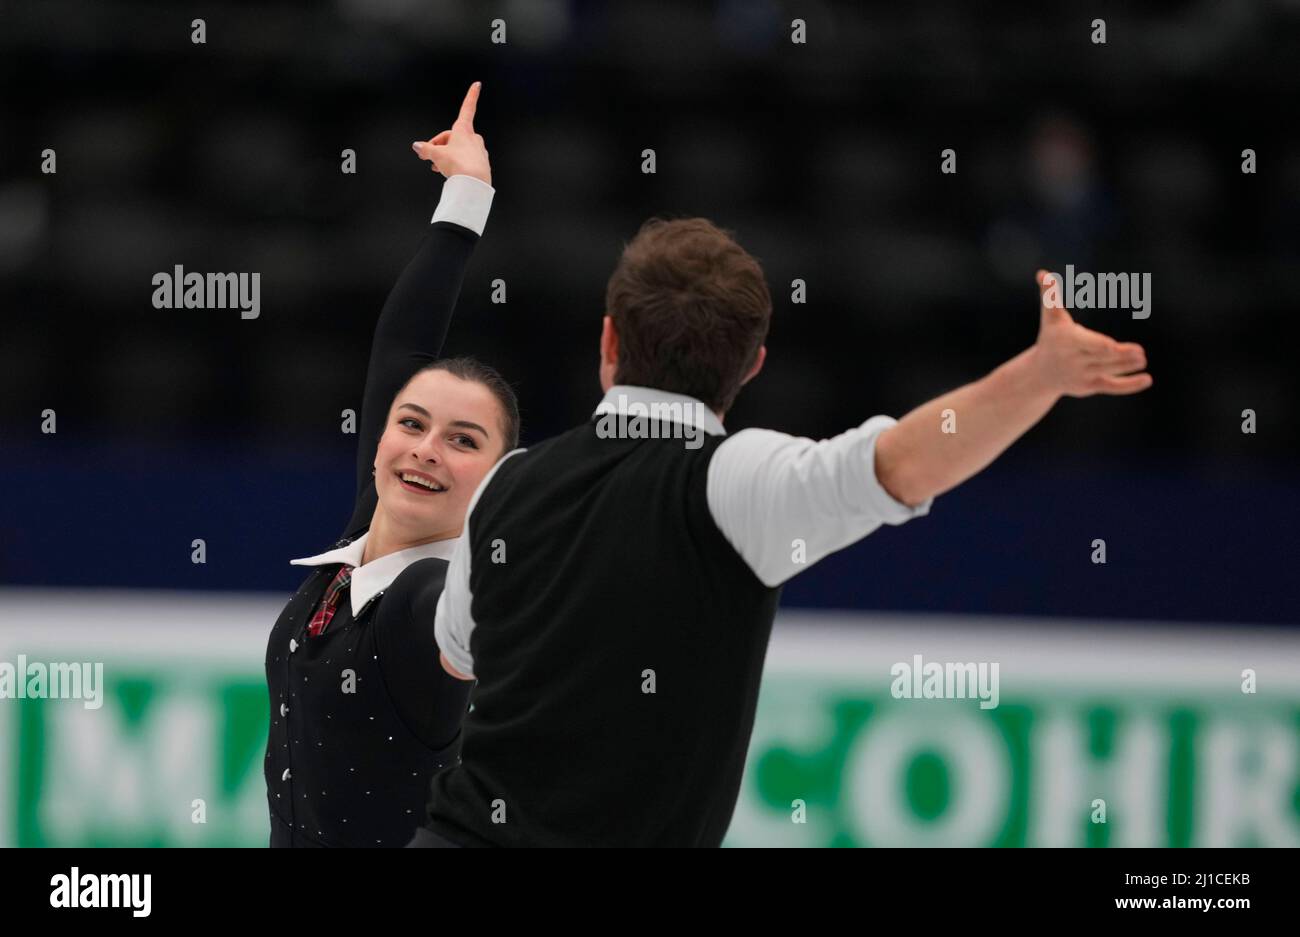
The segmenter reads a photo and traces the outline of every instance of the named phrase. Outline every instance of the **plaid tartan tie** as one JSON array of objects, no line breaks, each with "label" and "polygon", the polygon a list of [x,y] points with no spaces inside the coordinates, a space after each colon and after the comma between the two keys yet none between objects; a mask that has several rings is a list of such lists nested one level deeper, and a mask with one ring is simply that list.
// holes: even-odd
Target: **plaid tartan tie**
[{"label": "plaid tartan tie", "polygon": [[348,587],[353,566],[343,564],[327,589],[321,604],[309,623],[308,634],[313,637],[318,636],[322,633],[334,615],[344,590]]}]

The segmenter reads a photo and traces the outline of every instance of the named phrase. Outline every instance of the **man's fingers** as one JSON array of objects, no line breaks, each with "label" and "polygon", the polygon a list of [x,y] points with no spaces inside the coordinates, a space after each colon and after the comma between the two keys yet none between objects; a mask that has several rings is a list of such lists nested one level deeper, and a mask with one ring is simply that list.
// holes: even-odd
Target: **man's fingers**
[{"label": "man's fingers", "polygon": [[1062,305],[1059,288],[1053,289],[1055,282],[1054,278],[1050,271],[1039,269],[1036,274],[1036,281],[1040,291],[1040,306],[1042,323],[1048,325],[1058,325],[1072,320]]},{"label": "man's fingers", "polygon": [[1076,345],[1089,357],[1100,359],[1120,358],[1142,353],[1141,346],[1135,343],[1122,343],[1103,333],[1077,325],[1075,332]]},{"label": "man's fingers", "polygon": [[470,87],[461,106],[459,114],[454,126],[462,126],[472,130],[478,100],[482,82],[475,81]]},{"label": "man's fingers", "polygon": [[1040,300],[1043,306],[1047,307],[1047,293],[1053,282],[1049,272],[1041,269],[1036,273],[1036,282],[1040,291]]},{"label": "man's fingers", "polygon": [[1153,380],[1151,375],[1147,373],[1125,376],[1102,376],[1097,379],[1097,392],[1112,395],[1125,395],[1140,392],[1152,386]]},{"label": "man's fingers", "polygon": [[1126,357],[1115,359],[1089,359],[1082,365],[1083,372],[1089,374],[1121,375],[1144,370],[1148,366],[1145,358]]},{"label": "man's fingers", "polygon": [[1141,347],[1130,343],[1118,343],[1108,339],[1101,342],[1087,342],[1087,350],[1090,357],[1102,362],[1120,362],[1130,360],[1145,360],[1145,352]]},{"label": "man's fingers", "polygon": [[1129,371],[1140,370],[1146,367],[1146,357],[1144,352],[1139,346],[1134,350],[1121,345],[1119,349],[1105,357],[1104,361],[1116,370],[1125,370]]},{"label": "man's fingers", "polygon": [[[1036,282],[1040,291],[1040,297],[1046,298],[1049,290],[1057,283],[1054,276],[1050,271],[1039,269],[1036,275]],[[1059,286],[1056,291],[1059,297]]]},{"label": "man's fingers", "polygon": [[1109,370],[1139,370],[1146,366],[1146,357],[1144,349],[1137,343],[1121,343],[1099,333],[1090,333],[1096,337],[1084,344],[1085,353],[1090,365],[1105,368]]},{"label": "man's fingers", "polygon": [[[1071,321],[1068,329],[1060,333],[1059,341],[1061,350],[1082,363],[1090,365],[1100,363],[1110,356],[1114,342],[1106,336],[1088,329]],[[1050,321],[1048,315],[1052,310],[1044,308],[1044,321]]]}]

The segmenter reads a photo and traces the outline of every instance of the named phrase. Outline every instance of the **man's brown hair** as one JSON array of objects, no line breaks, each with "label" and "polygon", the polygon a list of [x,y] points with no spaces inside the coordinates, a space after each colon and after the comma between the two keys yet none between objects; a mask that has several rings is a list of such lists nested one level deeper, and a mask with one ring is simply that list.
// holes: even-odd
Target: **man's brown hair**
[{"label": "man's brown hair", "polygon": [[615,383],[652,387],[697,398],[716,411],[730,408],[766,337],[771,317],[771,298],[760,264],[726,232],[705,218],[671,219],[649,219],[625,248],[606,288],[606,311],[612,318],[619,338]]}]

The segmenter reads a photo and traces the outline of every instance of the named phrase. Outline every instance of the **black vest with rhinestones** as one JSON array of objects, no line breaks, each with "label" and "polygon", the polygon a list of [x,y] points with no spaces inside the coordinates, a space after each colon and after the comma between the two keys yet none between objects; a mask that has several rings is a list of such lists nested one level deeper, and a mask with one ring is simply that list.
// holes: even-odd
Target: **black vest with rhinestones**
[{"label": "black vest with rhinestones", "polygon": [[[388,589],[371,598],[354,618],[346,593],[324,633],[308,638],[306,626],[341,564],[316,567],[280,615],[270,635],[266,657],[266,675],[271,707],[269,739],[264,765],[270,812],[272,846],[405,846],[421,821],[430,776],[438,769],[456,761],[461,738],[441,750],[431,749],[404,724],[385,687],[375,639],[376,623],[384,613],[399,615],[402,584],[444,576],[447,562],[428,557],[410,565]],[[350,543],[360,532],[337,542],[336,548]],[[393,607],[384,608],[385,593],[394,598]]]}]

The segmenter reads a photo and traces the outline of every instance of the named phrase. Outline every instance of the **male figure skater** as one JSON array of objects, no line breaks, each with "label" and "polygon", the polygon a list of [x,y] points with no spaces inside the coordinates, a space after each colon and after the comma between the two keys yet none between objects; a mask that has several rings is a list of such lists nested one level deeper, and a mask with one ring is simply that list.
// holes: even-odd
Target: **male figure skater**
[{"label": "male figure skater", "polygon": [[433,775],[426,824],[411,845],[718,846],[729,826],[742,774],[769,636],[781,584],[815,561],[887,525],[927,514],[934,497],[979,472],[1066,396],[1137,393],[1151,385],[1142,348],[1083,328],[1060,306],[1049,274],[1038,272],[1041,306],[1037,342],[981,379],[921,405],[899,421],[882,415],[821,443],[759,428],[727,436],[721,422],[740,389],[763,367],[771,303],[760,265],[727,234],[705,219],[648,222],[626,248],[608,283],[599,370],[605,397],[589,422],[497,462],[471,500],[465,534],[453,552],[434,626],[444,665],[454,676],[479,680],[472,710],[464,723],[462,762]]}]

